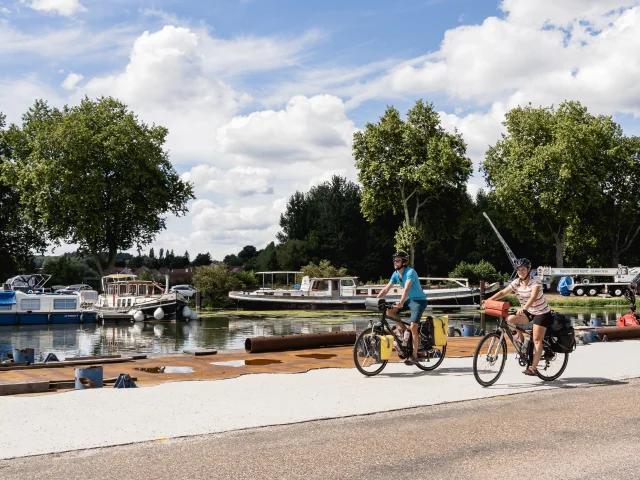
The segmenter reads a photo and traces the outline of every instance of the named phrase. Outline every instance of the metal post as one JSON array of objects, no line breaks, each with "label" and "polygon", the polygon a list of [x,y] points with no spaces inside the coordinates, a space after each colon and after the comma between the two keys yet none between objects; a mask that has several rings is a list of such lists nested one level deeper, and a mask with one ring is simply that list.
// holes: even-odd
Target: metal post
[{"label": "metal post", "polygon": [[200,311],[201,309],[201,295],[200,291],[197,291],[196,294],[196,311]]}]

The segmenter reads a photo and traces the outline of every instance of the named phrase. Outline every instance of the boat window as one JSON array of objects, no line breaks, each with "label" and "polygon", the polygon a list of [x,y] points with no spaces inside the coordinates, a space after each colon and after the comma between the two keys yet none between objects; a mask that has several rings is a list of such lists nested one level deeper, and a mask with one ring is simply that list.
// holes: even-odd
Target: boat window
[{"label": "boat window", "polygon": [[131,306],[132,304],[132,298],[129,298],[128,301],[128,306]]},{"label": "boat window", "polygon": [[341,286],[354,286],[354,281],[349,279],[344,279],[340,281]]},{"label": "boat window", "polygon": [[140,285],[138,285],[138,295],[143,296],[145,295],[146,287],[146,285],[142,284]]},{"label": "boat window", "polygon": [[126,295],[127,291],[127,286],[126,284],[122,284],[121,286],[120,284],[119,293],[121,295]]},{"label": "boat window", "polygon": [[329,289],[329,285],[327,280],[317,280],[314,284],[313,286],[313,290],[324,291],[330,290]]},{"label": "boat window", "polygon": [[11,310],[12,305],[10,305],[0,304],[0,310]]},{"label": "boat window", "polygon": [[21,309],[24,310],[39,310],[40,308],[40,299],[22,299],[20,305]]},{"label": "boat window", "polygon": [[137,286],[134,284],[130,284],[128,289],[128,293],[132,295],[136,295],[137,293]]},{"label": "boat window", "polygon": [[54,309],[57,310],[75,310],[77,307],[77,301],[78,300],[69,298],[70,299],[66,299],[62,298],[64,299],[54,299]]},{"label": "boat window", "polygon": [[114,285],[108,285],[107,289],[107,293],[110,295],[113,295],[114,293]]}]

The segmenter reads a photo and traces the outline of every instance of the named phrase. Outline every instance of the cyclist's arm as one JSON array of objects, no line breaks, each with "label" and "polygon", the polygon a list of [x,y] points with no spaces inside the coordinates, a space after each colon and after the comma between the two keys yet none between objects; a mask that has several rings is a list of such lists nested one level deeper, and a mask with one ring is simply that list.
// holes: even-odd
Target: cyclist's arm
[{"label": "cyclist's arm", "polygon": [[412,280],[408,279],[405,283],[404,289],[401,298],[397,303],[398,306],[403,306],[407,299],[409,291],[409,289],[412,283]]},{"label": "cyclist's arm", "polygon": [[384,297],[393,285],[393,282],[389,282],[379,293],[376,298],[380,298]]},{"label": "cyclist's arm", "polygon": [[509,285],[497,293],[496,293],[491,297],[486,300],[498,300],[510,293],[514,293],[510,285]]}]

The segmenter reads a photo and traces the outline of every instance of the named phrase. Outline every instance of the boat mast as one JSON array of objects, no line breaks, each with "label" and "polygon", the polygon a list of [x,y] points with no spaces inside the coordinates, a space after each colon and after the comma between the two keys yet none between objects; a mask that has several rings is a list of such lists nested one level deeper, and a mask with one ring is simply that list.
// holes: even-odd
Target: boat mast
[{"label": "boat mast", "polygon": [[511,262],[513,267],[516,268],[517,258],[510,248],[506,242],[500,234],[492,222],[487,214],[483,211],[483,216],[485,217],[496,234],[499,240],[503,246]]}]

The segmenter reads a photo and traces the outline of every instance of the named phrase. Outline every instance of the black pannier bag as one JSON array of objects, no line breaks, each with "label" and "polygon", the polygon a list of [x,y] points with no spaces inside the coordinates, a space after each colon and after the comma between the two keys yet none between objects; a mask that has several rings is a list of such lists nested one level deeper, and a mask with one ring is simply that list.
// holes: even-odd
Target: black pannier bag
[{"label": "black pannier bag", "polygon": [[427,316],[425,320],[420,323],[420,336],[422,343],[425,348],[430,348],[435,344],[434,337],[434,324],[432,316]]},{"label": "black pannier bag", "polygon": [[365,299],[365,309],[371,311],[382,312],[385,308],[385,298],[375,298],[369,297]]},{"label": "black pannier bag", "polygon": [[547,333],[552,350],[557,353],[569,353],[576,349],[575,332],[570,318],[557,312],[552,312],[553,316],[553,322],[551,327]]}]

